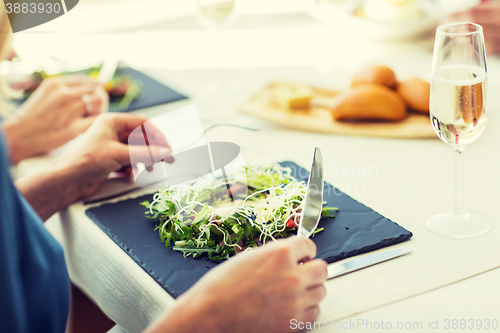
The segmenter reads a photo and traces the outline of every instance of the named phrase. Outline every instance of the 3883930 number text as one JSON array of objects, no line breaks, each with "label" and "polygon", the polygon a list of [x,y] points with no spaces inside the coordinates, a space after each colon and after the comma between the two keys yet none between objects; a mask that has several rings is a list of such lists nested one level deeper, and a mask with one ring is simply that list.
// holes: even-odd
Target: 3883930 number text
[{"label": "3883930 number text", "polygon": [[7,15],[12,13],[17,14],[25,14],[48,13],[46,14],[56,13],[56,14],[60,13],[62,9],[60,3],[10,3],[6,2],[5,4]]},{"label": "3883930 number text", "polygon": [[500,327],[498,319],[445,319],[443,328],[447,330],[499,330]]}]

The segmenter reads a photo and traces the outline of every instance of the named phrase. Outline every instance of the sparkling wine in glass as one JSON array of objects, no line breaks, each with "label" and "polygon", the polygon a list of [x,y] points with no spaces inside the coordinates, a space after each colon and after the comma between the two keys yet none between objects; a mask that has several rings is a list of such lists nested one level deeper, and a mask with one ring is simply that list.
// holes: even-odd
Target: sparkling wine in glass
[{"label": "sparkling wine in glass", "polygon": [[206,28],[220,28],[231,25],[237,18],[237,13],[235,9],[235,0],[196,0],[198,6],[197,19],[202,26]]},{"label": "sparkling wine in glass", "polygon": [[464,210],[463,199],[463,158],[465,146],[475,141],[485,129],[488,117],[487,100],[487,71],[482,26],[472,23],[449,23],[441,25],[437,28],[433,55],[432,76],[430,100],[430,116],[432,125],[439,138],[453,148],[455,153],[455,206],[453,211],[437,213],[429,216],[426,221],[426,227],[433,232],[442,236],[454,238],[468,238],[480,235],[491,229],[492,225],[491,219],[483,213],[475,211]]}]

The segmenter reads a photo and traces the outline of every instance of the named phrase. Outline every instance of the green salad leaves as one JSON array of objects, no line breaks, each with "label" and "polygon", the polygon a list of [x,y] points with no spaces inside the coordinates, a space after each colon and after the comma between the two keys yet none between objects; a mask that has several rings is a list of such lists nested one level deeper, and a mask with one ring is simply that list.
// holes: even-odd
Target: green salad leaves
[{"label": "green salad leaves", "polygon": [[[213,261],[225,260],[237,253],[279,238],[285,238],[296,234],[305,193],[305,182],[300,182],[291,175],[291,170],[277,165],[268,167],[256,166],[243,168],[229,179],[201,178],[193,184],[185,184],[162,189],[155,193],[151,203],[146,201],[140,204],[147,208],[146,216],[158,222],[156,229],[166,246],[183,253],[185,257],[192,255],[195,259],[205,253]],[[331,207],[323,207],[323,217],[332,217],[337,208]],[[324,229],[318,228],[313,235]]]}]

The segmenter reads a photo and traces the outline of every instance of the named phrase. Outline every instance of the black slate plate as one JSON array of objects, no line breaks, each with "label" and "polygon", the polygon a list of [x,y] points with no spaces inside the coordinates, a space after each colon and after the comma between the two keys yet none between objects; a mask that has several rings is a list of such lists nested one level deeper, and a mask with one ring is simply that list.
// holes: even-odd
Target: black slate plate
[{"label": "black slate plate", "polygon": [[[90,218],[120,246],[171,295],[176,299],[217,263],[202,259],[183,258],[182,253],[166,248],[154,228],[154,221],[144,217],[145,209],[138,203],[145,200],[151,200],[151,194],[115,203],[106,204],[86,210],[86,215]],[[321,220],[319,226],[326,229],[312,238],[318,249],[318,257],[331,263],[355,255],[371,251],[407,240],[412,237],[412,233],[395,223],[336,189],[329,184],[325,183],[325,200],[328,206],[335,206],[340,208],[335,218],[325,218]],[[291,162],[282,162],[281,165],[292,168],[292,174],[300,180],[307,180],[308,171]]]},{"label": "black slate plate", "polygon": [[167,86],[136,70],[126,66],[117,68],[116,75],[125,75],[135,80],[141,82],[141,94],[131,103],[127,109],[121,109],[118,104],[121,98],[114,100],[110,100],[109,112],[127,112],[150,107],[186,99],[187,97]]}]

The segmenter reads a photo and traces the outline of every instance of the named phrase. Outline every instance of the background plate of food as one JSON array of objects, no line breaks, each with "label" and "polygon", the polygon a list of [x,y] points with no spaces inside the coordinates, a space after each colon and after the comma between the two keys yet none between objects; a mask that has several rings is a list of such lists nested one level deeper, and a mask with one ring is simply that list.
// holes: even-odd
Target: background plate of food
[{"label": "background plate of food", "polygon": [[341,28],[353,36],[365,39],[376,40],[389,40],[411,38],[432,30],[436,28],[440,15],[440,8],[434,0],[311,0],[308,9],[309,15],[330,26]]},{"label": "background plate of food", "polygon": [[[120,63],[111,78],[103,84],[110,97],[109,112],[128,112],[186,99],[187,97],[145,74],[130,67],[124,64]],[[101,64],[85,69],[77,71],[71,71],[65,70],[60,64],[55,61],[44,64],[44,66],[30,66],[19,60],[12,63],[8,62],[2,63],[2,71],[7,79],[8,84],[16,92],[16,98],[13,103],[22,104],[41,83],[45,78],[76,74],[81,74],[86,75],[97,80],[102,66]]]}]

